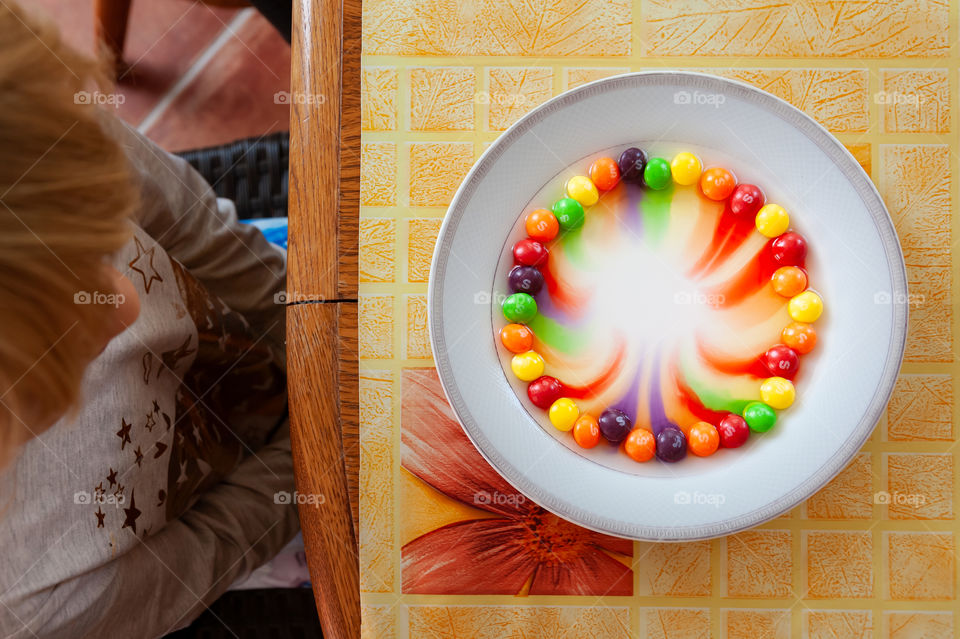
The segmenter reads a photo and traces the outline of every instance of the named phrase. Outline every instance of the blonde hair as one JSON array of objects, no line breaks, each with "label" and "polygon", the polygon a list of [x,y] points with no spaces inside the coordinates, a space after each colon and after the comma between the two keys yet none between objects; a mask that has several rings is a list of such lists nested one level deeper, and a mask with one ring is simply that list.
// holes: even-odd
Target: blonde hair
[{"label": "blonde hair", "polygon": [[0,3],[0,153],[0,468],[12,456],[18,444],[37,434],[46,425],[37,415],[62,416],[78,403],[83,370],[95,355],[97,340],[109,307],[75,303],[75,294],[105,289],[104,259],[127,242],[130,231],[126,221],[137,202],[129,165],[121,147],[101,127],[102,113],[82,96],[103,81],[102,65],[77,54],[62,43],[55,29],[8,2]]}]

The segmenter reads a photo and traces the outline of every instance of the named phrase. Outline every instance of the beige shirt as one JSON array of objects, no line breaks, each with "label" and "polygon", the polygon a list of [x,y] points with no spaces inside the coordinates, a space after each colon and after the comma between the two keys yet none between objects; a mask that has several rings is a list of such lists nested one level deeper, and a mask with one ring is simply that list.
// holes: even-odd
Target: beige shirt
[{"label": "beige shirt", "polygon": [[[285,255],[251,226],[239,224],[231,201],[217,200],[209,185],[183,161],[168,154],[118,122],[111,122],[139,176],[142,198],[131,242],[114,257],[114,265],[132,281],[141,298],[141,313],[134,325],[114,339],[86,371],[82,409],[25,445],[0,485],[0,637],[159,637],[186,625],[235,581],[271,558],[297,533],[296,506],[277,502],[276,493],[293,491],[283,357],[284,307],[273,299],[285,286]],[[96,291],[78,291],[81,300],[97,301]]]}]

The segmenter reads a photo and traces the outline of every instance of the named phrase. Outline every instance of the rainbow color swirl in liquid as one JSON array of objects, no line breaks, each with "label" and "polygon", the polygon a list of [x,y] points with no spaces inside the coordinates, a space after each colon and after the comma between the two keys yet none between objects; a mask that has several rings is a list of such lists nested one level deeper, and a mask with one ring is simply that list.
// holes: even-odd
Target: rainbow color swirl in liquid
[{"label": "rainbow color swirl in liquid", "polygon": [[[624,411],[634,426],[656,432],[673,425],[686,433],[698,421],[716,425],[728,414],[740,415],[748,404],[761,400],[760,383],[773,375],[763,360],[766,351],[781,342],[781,331],[794,321],[788,311],[789,299],[774,290],[770,278],[780,265],[772,258],[772,240],[758,232],[753,215],[746,219],[732,214],[728,201],[714,201],[704,196],[697,184],[682,186],[674,182],[660,191],[621,181],[587,209],[582,228],[563,232],[546,244],[550,252],[546,263],[539,266],[546,285],[534,296],[539,312],[526,323],[534,335],[533,349],[544,359],[544,374],[562,380],[563,396],[575,400],[581,414],[598,415],[610,407]],[[536,208],[546,208],[563,196],[563,180],[542,190],[520,218]],[[710,151],[697,151],[705,166],[724,166],[737,174],[728,163],[712,162]],[[589,158],[562,175],[587,175]],[[507,377],[522,394],[511,373],[510,357],[501,357]],[[503,280],[514,262],[501,260]],[[501,316],[494,326],[498,330],[507,323]],[[803,365],[793,381],[803,377]]]}]

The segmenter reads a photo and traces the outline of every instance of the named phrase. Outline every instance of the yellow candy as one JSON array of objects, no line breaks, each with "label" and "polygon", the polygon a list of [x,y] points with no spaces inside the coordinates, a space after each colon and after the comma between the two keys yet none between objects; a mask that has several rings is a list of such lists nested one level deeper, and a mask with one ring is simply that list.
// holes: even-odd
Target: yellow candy
[{"label": "yellow candy", "polygon": [[549,418],[551,422],[558,430],[565,431],[570,431],[574,426],[580,414],[579,409],[574,401],[568,398],[558,398],[551,406],[549,410]]},{"label": "yellow candy", "polygon": [[528,351],[514,355],[511,362],[511,368],[514,374],[522,381],[532,381],[543,375],[544,369],[544,361],[542,357],[534,351]]},{"label": "yellow candy", "polygon": [[579,202],[582,206],[586,207],[591,206],[597,202],[599,198],[599,193],[597,188],[591,180],[585,176],[576,176],[567,181],[566,190],[569,197]]},{"label": "yellow candy", "polygon": [[817,320],[823,312],[823,302],[819,295],[812,291],[807,290],[791,298],[788,304],[788,311],[792,319],[798,322],[811,323]]},{"label": "yellow candy", "polygon": [[763,235],[770,238],[776,237],[787,231],[789,226],[789,216],[785,210],[780,206],[776,204],[765,204],[757,214],[755,221],[758,231]]},{"label": "yellow candy", "polygon": [[695,184],[699,181],[702,169],[702,165],[698,157],[692,153],[688,152],[681,152],[675,156],[671,164],[671,171],[673,179],[677,184],[684,185],[691,185]]},{"label": "yellow candy", "polygon": [[782,377],[769,377],[761,384],[760,391],[762,401],[774,409],[785,409],[792,405],[795,399],[795,389],[792,382]]}]

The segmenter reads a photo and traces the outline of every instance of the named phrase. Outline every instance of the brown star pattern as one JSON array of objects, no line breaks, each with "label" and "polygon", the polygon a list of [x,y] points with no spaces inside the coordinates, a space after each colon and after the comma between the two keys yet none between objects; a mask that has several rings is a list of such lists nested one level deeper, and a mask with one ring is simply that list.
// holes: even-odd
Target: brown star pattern
[{"label": "brown star pattern", "polygon": [[121,529],[130,527],[132,531],[136,535],[136,521],[141,514],[140,510],[136,508],[135,501],[135,491],[131,491],[130,508],[123,508],[125,519]]},{"label": "brown star pattern", "polygon": [[109,475],[105,478],[109,481],[109,486],[112,487],[117,484],[117,472],[111,466]]},{"label": "brown star pattern", "polygon": [[144,456],[139,445],[134,452],[135,454],[135,463],[139,466],[137,467],[142,467],[142,461]]},{"label": "brown star pattern", "polygon": [[102,510],[102,508],[98,506],[98,510],[95,514],[97,521],[97,528],[104,528],[104,522],[105,514]]},{"label": "brown star pattern", "polygon": [[152,246],[149,250],[144,249],[143,245],[138,237],[134,237],[137,255],[132,261],[128,263],[129,268],[140,275],[143,279],[145,294],[150,293],[152,283],[155,281],[164,281],[155,268],[153,263],[156,247]]},{"label": "brown star pattern", "polygon": [[154,413],[150,412],[146,414],[146,418],[145,427],[151,433],[153,428],[156,424]]},{"label": "brown star pattern", "polygon": [[121,438],[121,450],[123,450],[126,443],[131,443],[130,433],[132,425],[128,423],[122,417],[121,422],[122,422],[121,429],[117,431],[116,435]]}]

